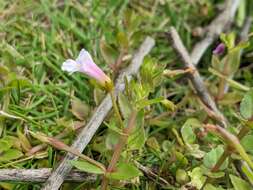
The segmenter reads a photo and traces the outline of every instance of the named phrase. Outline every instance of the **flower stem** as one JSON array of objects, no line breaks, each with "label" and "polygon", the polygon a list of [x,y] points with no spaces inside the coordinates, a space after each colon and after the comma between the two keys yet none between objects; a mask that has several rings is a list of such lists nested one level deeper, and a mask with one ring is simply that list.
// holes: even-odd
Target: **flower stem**
[{"label": "flower stem", "polygon": [[121,129],[125,128],[124,127],[124,124],[119,110],[118,106],[116,102],[116,99],[113,93],[113,90],[109,91],[111,98],[114,111],[118,120],[120,124]]},{"label": "flower stem", "polygon": [[[133,111],[131,115],[129,120],[128,125],[127,127],[123,129],[123,135],[121,135],[120,139],[116,146],[115,147],[113,155],[108,167],[107,168],[106,172],[108,173],[113,172],[118,161],[120,157],[122,151],[124,147],[127,142],[128,137],[132,131],[135,126],[136,116],[137,118],[137,112],[135,111]],[[104,190],[106,190],[108,184],[108,180],[105,174],[102,181],[101,189]]]}]

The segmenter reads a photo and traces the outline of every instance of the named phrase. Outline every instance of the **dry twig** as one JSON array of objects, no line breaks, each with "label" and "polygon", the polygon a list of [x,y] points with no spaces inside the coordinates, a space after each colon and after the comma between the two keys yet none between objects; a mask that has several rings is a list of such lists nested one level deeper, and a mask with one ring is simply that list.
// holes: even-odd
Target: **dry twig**
[{"label": "dry twig", "polygon": [[[94,135],[108,113],[112,107],[112,103],[109,95],[107,95],[101,103],[93,115],[90,120],[84,128],[79,134],[73,143],[72,147],[82,152]],[[132,76],[137,73],[143,61],[143,59],[151,50],[155,43],[153,39],[149,37],[147,37],[140,47],[136,54],[135,54],[131,63],[119,76],[117,80],[115,88],[115,93],[116,97],[121,90],[122,92],[125,86],[124,83],[125,76],[129,80],[131,80]],[[44,185],[42,189],[47,190],[55,190],[59,189],[65,178],[72,168],[69,161],[77,158],[77,157],[69,153],[68,153],[58,166],[52,173]]]},{"label": "dry twig", "polygon": [[181,58],[183,63],[186,68],[189,68],[195,72],[188,73],[188,75],[198,95],[202,101],[205,105],[206,106],[215,113],[215,117],[218,122],[224,127],[226,127],[226,123],[227,121],[223,115],[218,109],[214,101],[210,95],[204,84],[204,83],[198,71],[193,64],[191,59],[179,36],[175,28],[171,26],[170,32],[169,30],[168,36],[172,41],[172,43],[173,47]]},{"label": "dry twig", "polygon": [[196,65],[198,64],[201,58],[207,49],[213,42],[233,21],[236,11],[237,10],[239,6],[240,0],[227,0],[225,4],[226,5],[224,10],[217,16],[205,30],[206,36],[205,38],[196,44],[195,45],[190,55],[193,64]]},{"label": "dry twig", "polygon": [[[0,182],[10,182],[8,181],[15,182],[25,182],[40,183],[45,182],[50,175],[51,175],[52,169],[50,168],[43,168],[39,169],[1,169],[0,176]],[[66,177],[66,181],[71,182],[82,182],[86,181],[89,182],[93,182],[97,179],[97,175],[85,173],[80,171],[74,170],[69,173]]]}]

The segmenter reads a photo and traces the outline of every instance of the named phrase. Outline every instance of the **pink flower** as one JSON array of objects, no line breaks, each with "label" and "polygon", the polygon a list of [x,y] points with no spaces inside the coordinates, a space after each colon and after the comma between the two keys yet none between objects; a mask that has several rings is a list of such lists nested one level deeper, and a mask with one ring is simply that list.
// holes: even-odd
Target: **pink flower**
[{"label": "pink flower", "polygon": [[111,79],[95,64],[90,54],[84,49],[82,49],[79,54],[76,60],[71,59],[67,59],[62,65],[61,69],[70,73],[71,74],[75,72],[81,72],[87,75],[92,78],[93,78],[100,84],[104,87],[108,86],[107,85],[112,83]]}]

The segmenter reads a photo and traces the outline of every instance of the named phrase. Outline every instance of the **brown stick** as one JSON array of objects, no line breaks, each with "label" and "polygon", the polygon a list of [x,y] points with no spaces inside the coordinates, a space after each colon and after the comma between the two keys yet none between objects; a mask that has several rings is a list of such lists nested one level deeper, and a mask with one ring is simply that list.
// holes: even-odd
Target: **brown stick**
[{"label": "brown stick", "polygon": [[193,64],[191,59],[178,34],[175,28],[171,27],[169,32],[168,33],[168,37],[171,39],[173,47],[181,58],[183,63],[186,68],[189,68],[195,72],[188,73],[188,75],[198,95],[204,104],[215,113],[217,122],[221,124],[224,127],[228,126],[226,125],[227,121],[223,115],[218,109],[214,101],[210,95],[204,84],[204,83],[198,71]]},{"label": "brown stick", "polygon": [[[40,169],[1,169],[0,172],[0,182],[23,182],[40,183],[45,182],[50,175],[51,175],[52,169],[50,168],[42,168]],[[65,181],[68,182],[92,182],[96,181],[97,175],[93,174],[88,174],[88,173],[75,170],[72,170],[67,176]]]},{"label": "brown stick", "polygon": [[[79,134],[73,144],[72,147],[82,152],[90,141],[94,135],[108,113],[112,107],[112,103],[109,95],[107,95],[101,103],[93,115],[90,120],[84,128]],[[125,77],[130,81],[133,75],[137,73],[143,61],[143,59],[151,50],[155,43],[153,39],[149,37],[147,37],[140,47],[136,54],[134,55],[131,63],[119,76],[116,83],[115,92],[116,97],[119,92],[124,90],[125,85],[124,81]],[[72,168],[72,167],[68,161],[78,158],[70,153],[69,152],[59,165],[52,173],[44,185],[43,190],[58,190],[65,178]]]},{"label": "brown stick", "polygon": [[[0,182],[10,182],[31,183],[44,183],[51,174],[52,170],[51,168],[41,168],[39,169],[0,169]],[[65,181],[63,182],[86,182],[91,183],[95,182],[98,176],[94,174],[91,174],[77,170],[71,170],[69,174],[67,175]],[[148,168],[135,161],[136,166],[149,178],[154,181],[157,181],[162,185],[168,186],[170,184],[166,180],[154,173]]]},{"label": "brown stick", "polygon": [[221,14],[216,17],[207,28],[205,31],[206,35],[207,34],[205,38],[196,44],[195,45],[190,55],[193,64],[196,65],[198,64],[201,58],[207,49],[213,42],[233,21],[236,11],[237,10],[239,6],[240,0],[227,0],[225,4],[225,8],[221,13]]}]

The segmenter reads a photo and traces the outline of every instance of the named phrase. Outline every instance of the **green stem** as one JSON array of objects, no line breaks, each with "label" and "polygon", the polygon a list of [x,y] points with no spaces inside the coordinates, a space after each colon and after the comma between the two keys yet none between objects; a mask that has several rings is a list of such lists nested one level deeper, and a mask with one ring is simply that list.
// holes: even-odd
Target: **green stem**
[{"label": "green stem", "polygon": [[[230,148],[232,147],[228,146],[227,147],[215,165],[211,170],[211,172],[217,172],[221,166],[230,154]],[[242,127],[237,136],[237,137],[240,141],[250,130],[249,127],[245,125],[245,126]],[[203,185],[201,189],[203,189],[207,183],[208,183],[212,180],[208,177]],[[252,165],[252,161],[247,159],[245,161],[247,160],[247,162],[250,166]],[[247,158],[249,157],[247,156],[246,156]],[[241,153],[240,155],[242,156]]]},{"label": "green stem", "polygon": [[117,118],[120,124],[121,129],[125,128],[124,127],[124,124],[119,110],[118,106],[116,102],[116,99],[113,93],[113,90],[112,90],[109,92],[111,97],[113,108],[115,112]]},{"label": "green stem", "polygon": [[[123,129],[124,134],[120,137],[119,141],[115,147],[113,155],[108,167],[107,168],[106,172],[109,173],[113,172],[120,157],[122,151],[124,147],[127,142],[128,137],[132,131],[135,125],[136,118],[137,116],[137,112],[135,111],[133,111],[131,115],[129,120],[128,125],[127,127]],[[105,174],[102,181],[101,188],[103,190],[107,190],[108,180]]]}]

